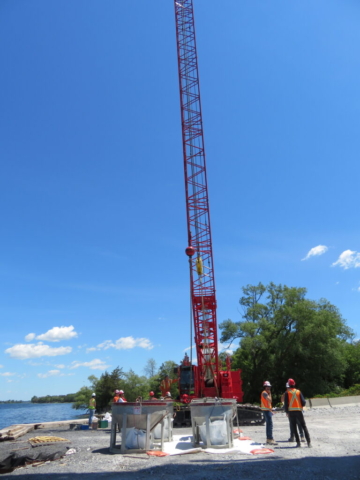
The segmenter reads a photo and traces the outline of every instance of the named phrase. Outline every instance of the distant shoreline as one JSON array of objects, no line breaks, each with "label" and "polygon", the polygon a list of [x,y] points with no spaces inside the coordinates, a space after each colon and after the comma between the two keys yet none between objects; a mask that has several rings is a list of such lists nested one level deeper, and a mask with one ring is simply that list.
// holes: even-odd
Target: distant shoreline
[{"label": "distant shoreline", "polygon": [[31,402],[31,400],[27,400],[25,401],[21,400],[17,401],[13,401],[9,400],[11,401],[0,401],[0,404],[17,404],[22,403],[41,404],[71,404],[75,402]]},{"label": "distant shoreline", "polygon": [[24,403],[30,403],[30,400],[26,401],[20,400],[17,401],[13,400],[8,400],[6,401],[0,401],[0,404],[7,404]]}]

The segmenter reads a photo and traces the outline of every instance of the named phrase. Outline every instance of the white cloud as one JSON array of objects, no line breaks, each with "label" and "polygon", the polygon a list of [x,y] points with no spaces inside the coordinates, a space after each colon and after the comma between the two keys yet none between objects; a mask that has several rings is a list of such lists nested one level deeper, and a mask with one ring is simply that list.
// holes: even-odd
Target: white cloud
[{"label": "white cloud", "polygon": [[302,260],[302,261],[307,260],[312,257],[315,256],[319,256],[325,253],[328,249],[328,247],[324,245],[319,245],[317,246],[310,249],[310,250],[307,254]]},{"label": "white cloud", "polygon": [[154,347],[153,346],[149,339],[144,338],[140,338],[134,339],[134,338],[130,336],[131,337],[127,337],[119,338],[115,343],[115,348],[118,349],[131,349],[137,347],[145,349],[150,350]]},{"label": "white cloud", "polygon": [[115,346],[115,345],[111,340],[107,340],[103,342],[96,347],[99,350],[106,350],[110,348],[114,348]]},{"label": "white cloud", "polygon": [[104,370],[109,367],[111,366],[105,364],[107,363],[99,359],[95,359],[89,362],[82,362],[74,361],[72,362],[72,366],[69,368],[73,369],[81,367],[87,367],[94,370]]},{"label": "white cloud", "polygon": [[337,265],[345,269],[353,268],[357,268],[360,267],[360,253],[359,253],[355,251],[347,250],[343,252],[342,252],[337,261],[332,264],[332,266],[337,266]]},{"label": "white cloud", "polygon": [[4,368],[3,365],[0,365],[0,368]]},{"label": "white cloud", "polygon": [[237,347],[236,346],[232,346],[228,344],[223,344],[219,342],[218,343],[218,349],[219,353],[226,353],[231,356],[234,352],[234,351]]},{"label": "white cloud", "polygon": [[73,326],[68,326],[70,327],[61,326],[63,327],[54,327],[43,334],[36,336],[37,340],[55,342],[72,339],[72,338],[76,338],[78,335]]},{"label": "white cloud", "polygon": [[40,378],[47,378],[51,376],[56,376],[60,374],[60,370],[51,370],[44,374],[43,374],[40,373],[36,375]]},{"label": "white cloud", "polygon": [[127,337],[122,337],[114,342],[110,340],[106,340],[95,347],[87,348],[86,352],[89,352],[99,350],[106,350],[110,348],[114,348],[120,350],[127,350],[132,349],[136,347],[145,349],[150,350],[154,348],[154,347],[150,340],[146,338],[135,338],[131,336]]},{"label": "white cloud", "polygon": [[192,347],[188,347],[183,350],[184,352],[191,351],[189,350],[194,349],[195,352],[195,345],[190,346]]},{"label": "white cloud", "polygon": [[28,342],[33,341],[36,336],[36,334],[34,333],[29,333],[29,334],[25,336],[25,341]]},{"label": "white cloud", "polygon": [[4,373],[0,373],[0,376],[8,377],[16,375],[15,373],[5,372]]},{"label": "white cloud", "polygon": [[63,364],[58,364],[60,365],[55,365],[56,368],[60,369],[64,369],[65,367],[65,365]]},{"label": "white cloud", "polygon": [[62,347],[54,348],[43,344],[40,342],[37,344],[18,344],[5,350],[5,352],[13,358],[21,359],[36,358],[47,356],[54,356],[63,355],[71,353],[72,349],[71,347]]}]

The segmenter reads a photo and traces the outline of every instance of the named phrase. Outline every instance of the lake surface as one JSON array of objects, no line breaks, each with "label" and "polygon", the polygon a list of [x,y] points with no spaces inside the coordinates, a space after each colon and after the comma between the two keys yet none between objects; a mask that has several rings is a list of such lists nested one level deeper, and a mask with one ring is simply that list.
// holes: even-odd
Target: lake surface
[{"label": "lake surface", "polygon": [[0,404],[0,429],[16,424],[29,423],[46,422],[75,419],[84,414],[86,410],[74,410],[71,403],[45,404],[29,403],[25,403],[9,404]]}]

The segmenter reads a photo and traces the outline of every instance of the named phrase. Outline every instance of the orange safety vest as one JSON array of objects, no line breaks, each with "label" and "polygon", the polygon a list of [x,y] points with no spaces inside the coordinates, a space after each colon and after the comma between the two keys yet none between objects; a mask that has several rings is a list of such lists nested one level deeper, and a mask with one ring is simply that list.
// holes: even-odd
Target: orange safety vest
[{"label": "orange safety vest", "polygon": [[[265,410],[270,411],[272,410],[271,395],[265,390],[261,393],[261,410]],[[267,392],[268,398],[264,398],[263,394]],[[270,396],[270,400],[269,398]]]},{"label": "orange safety vest", "polygon": [[117,403],[117,402],[119,398],[119,397],[117,394],[115,397],[114,395],[113,402],[116,403]]},{"label": "orange safety vest", "polygon": [[291,389],[287,392],[288,396],[288,410],[291,411],[302,411],[303,407],[301,401],[301,395],[300,391],[295,389]]}]

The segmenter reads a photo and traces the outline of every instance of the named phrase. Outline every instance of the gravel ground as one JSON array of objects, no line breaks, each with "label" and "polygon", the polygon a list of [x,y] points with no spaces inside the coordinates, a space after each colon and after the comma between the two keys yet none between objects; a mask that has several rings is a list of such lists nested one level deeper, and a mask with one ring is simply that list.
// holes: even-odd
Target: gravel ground
[{"label": "gravel ground", "polygon": [[[36,467],[30,465],[1,476],[4,480],[13,476],[18,479],[41,480],[49,479],[54,480],[90,479],[101,478],[139,480],[152,478],[157,479],[182,480],[187,475],[193,480],[223,480],[238,476],[251,480],[257,480],[265,475],[269,478],[280,479],[294,478],[307,480],[312,479],[322,480],[331,479],[360,479],[360,407],[342,407],[331,409],[318,409],[305,412],[306,423],[312,440],[313,448],[309,449],[304,443],[300,449],[294,448],[294,444],[286,442],[289,436],[289,423],[284,413],[276,413],[274,417],[274,437],[278,443],[273,455],[252,456],[239,453],[221,454],[213,454],[202,453],[179,456],[149,457],[145,454],[113,455],[109,453],[110,431],[101,429],[93,431],[71,430],[66,427],[49,430],[39,430],[30,433],[13,442],[0,442],[0,461],[15,450],[17,455],[33,455],[42,452],[52,452],[61,450],[65,453],[68,448],[76,448],[76,453]],[[70,443],[50,446],[33,448],[28,444],[27,439],[37,435],[53,435],[68,439]],[[242,427],[244,434],[257,442],[265,442],[265,426]],[[175,429],[173,434],[184,435],[190,433],[190,429]]]}]

